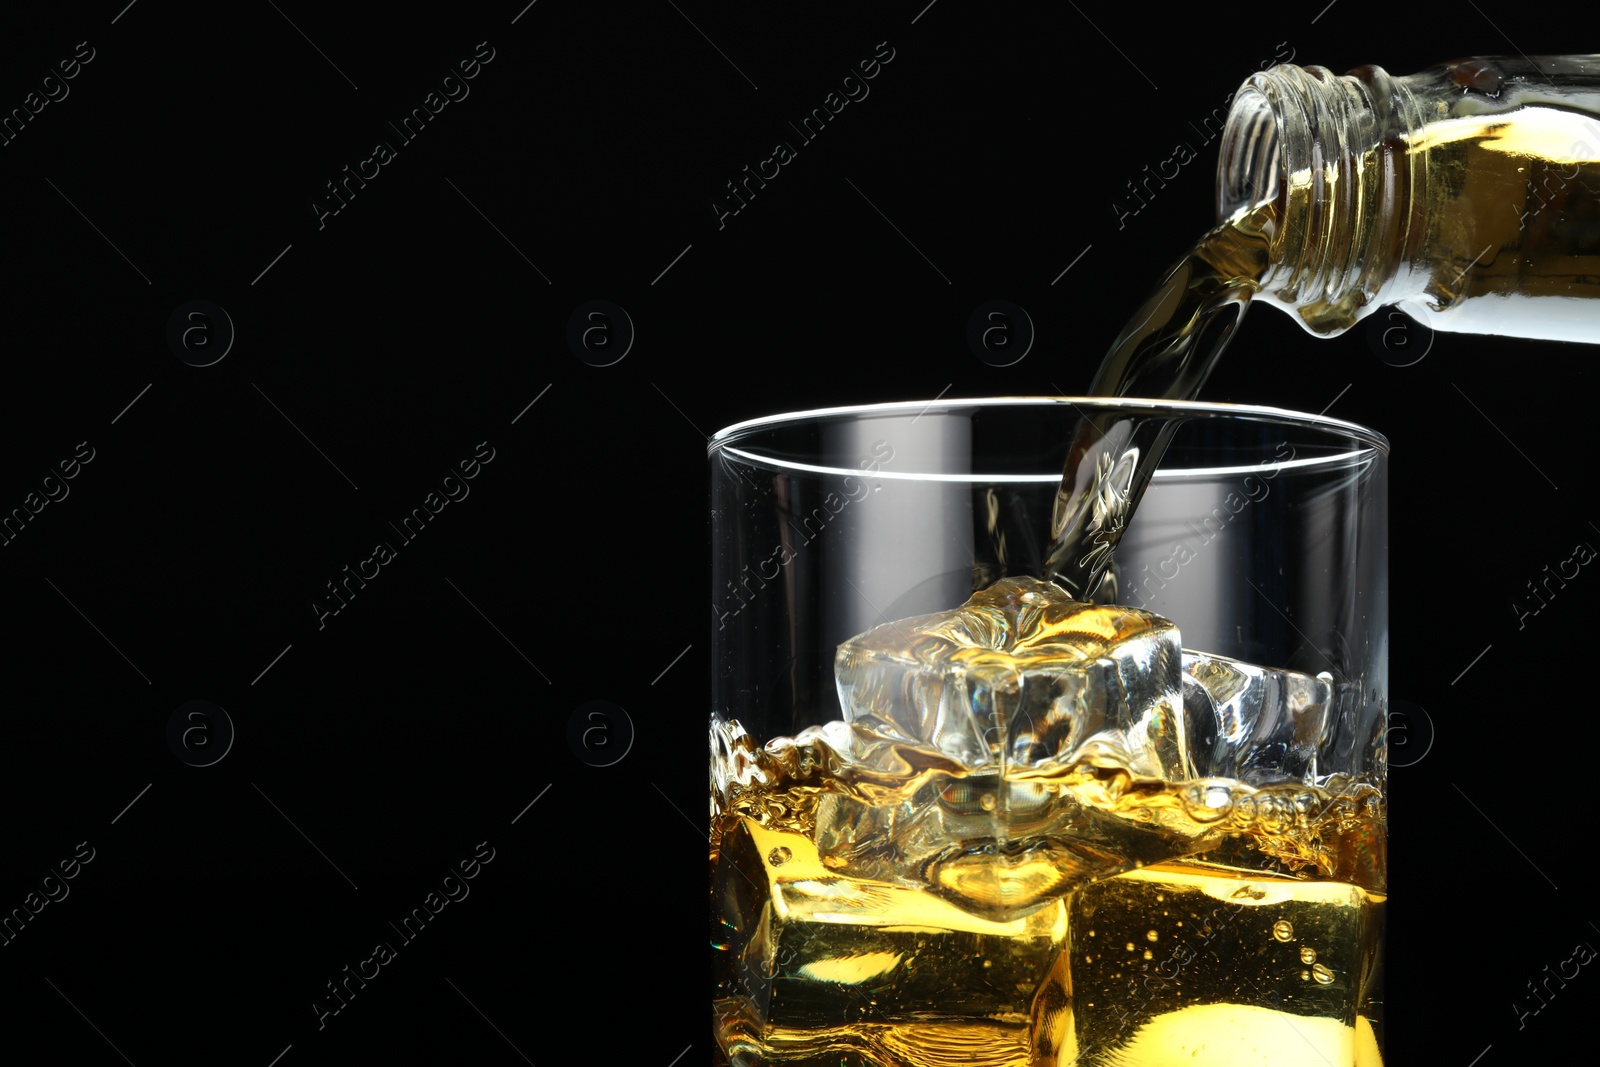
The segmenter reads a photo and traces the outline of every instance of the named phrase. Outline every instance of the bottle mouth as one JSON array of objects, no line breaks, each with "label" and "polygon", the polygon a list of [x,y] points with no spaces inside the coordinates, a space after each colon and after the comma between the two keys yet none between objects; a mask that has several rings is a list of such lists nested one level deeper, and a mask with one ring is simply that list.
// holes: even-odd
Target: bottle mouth
[{"label": "bottle mouth", "polygon": [[1272,206],[1266,225],[1271,243],[1270,267],[1259,280],[1259,295],[1293,311],[1305,328],[1322,336],[1341,332],[1385,302],[1380,298],[1397,270],[1397,260],[1387,250],[1404,246],[1409,225],[1408,198],[1420,160],[1407,152],[1402,133],[1417,126],[1415,110],[1404,87],[1380,68],[1367,66],[1341,77],[1321,66],[1281,65],[1251,76],[1236,92],[1221,138],[1216,201],[1222,223],[1243,211]]},{"label": "bottle mouth", "polygon": [[1239,213],[1280,199],[1284,186],[1285,164],[1280,117],[1267,95],[1252,83],[1246,83],[1236,94],[1225,125],[1220,150],[1216,188],[1218,223],[1223,222]]}]

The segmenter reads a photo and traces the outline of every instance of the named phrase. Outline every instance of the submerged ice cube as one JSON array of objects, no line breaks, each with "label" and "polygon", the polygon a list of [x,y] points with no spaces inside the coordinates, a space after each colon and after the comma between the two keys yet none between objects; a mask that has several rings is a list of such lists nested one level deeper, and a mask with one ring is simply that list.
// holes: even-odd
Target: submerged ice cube
[{"label": "submerged ice cube", "polygon": [[1012,921],[995,921],[970,914],[920,888],[852,878],[828,869],[805,837],[765,827],[754,819],[740,818],[729,825],[720,849],[713,898],[721,922],[713,927],[722,1013],[740,1016],[742,1025],[769,1040],[776,1031],[794,1036],[843,1027],[916,1026],[926,1038],[943,1023],[964,1043],[1007,1046],[1002,1062],[1027,1062],[1025,1021],[1042,980],[1067,947],[1066,905],[1061,899]]}]

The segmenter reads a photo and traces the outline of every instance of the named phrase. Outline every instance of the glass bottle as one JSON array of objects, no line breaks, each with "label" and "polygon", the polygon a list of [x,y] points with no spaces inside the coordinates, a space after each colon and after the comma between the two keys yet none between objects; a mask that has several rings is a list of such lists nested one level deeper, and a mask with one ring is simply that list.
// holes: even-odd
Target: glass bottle
[{"label": "glass bottle", "polygon": [[1234,96],[1222,140],[1216,186],[1220,219],[1250,215],[1266,235],[1268,264],[1255,297],[1285,308],[1314,335],[1336,335],[1382,306],[1395,306],[1436,330],[1600,343],[1600,56],[1464,59],[1399,78],[1371,65],[1339,77],[1324,67],[1279,66],[1250,77]]}]

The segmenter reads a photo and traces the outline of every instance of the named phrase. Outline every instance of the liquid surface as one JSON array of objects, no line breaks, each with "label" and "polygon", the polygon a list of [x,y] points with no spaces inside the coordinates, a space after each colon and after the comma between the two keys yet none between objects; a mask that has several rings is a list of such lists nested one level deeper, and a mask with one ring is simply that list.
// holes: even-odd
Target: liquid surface
[{"label": "liquid surface", "polygon": [[[817,815],[834,796],[870,794],[877,802],[896,799],[827,742],[824,727],[759,748],[735,723],[718,723],[722,759],[711,849],[717,980],[715,1019],[718,1042],[732,1064],[1012,1067],[1075,1063],[1105,1067],[1226,1065],[1376,1067],[1382,1020],[1380,959],[1384,903],[1383,804],[1377,789],[1346,782],[1339,793],[1300,785],[1254,788],[1239,782],[1143,783],[1090,764],[1064,767],[1036,781],[1041,788],[1137,830],[1156,827],[1188,842],[1186,854],[1084,885],[1022,914],[998,920],[960,908],[913,876],[855,877],[816,845]],[[902,798],[910,803],[919,787],[908,783]],[[1025,877],[1027,856],[1019,855],[1015,870]]]}]

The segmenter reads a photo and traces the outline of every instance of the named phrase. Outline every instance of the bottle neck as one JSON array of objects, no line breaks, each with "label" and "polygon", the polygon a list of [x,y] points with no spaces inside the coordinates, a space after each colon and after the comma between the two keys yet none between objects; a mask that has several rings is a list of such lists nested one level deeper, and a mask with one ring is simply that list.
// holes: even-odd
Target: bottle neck
[{"label": "bottle neck", "polygon": [[1425,156],[1408,152],[1409,135],[1421,125],[1417,106],[1401,82],[1373,66],[1339,77],[1322,67],[1279,66],[1251,77],[1235,95],[1222,137],[1217,184],[1218,212],[1222,221],[1264,204],[1275,204],[1269,225],[1269,266],[1260,281],[1259,296],[1292,311],[1308,330],[1321,334],[1340,333],[1379,306],[1399,299],[1397,280],[1403,278],[1412,213],[1412,190],[1422,188]]}]

